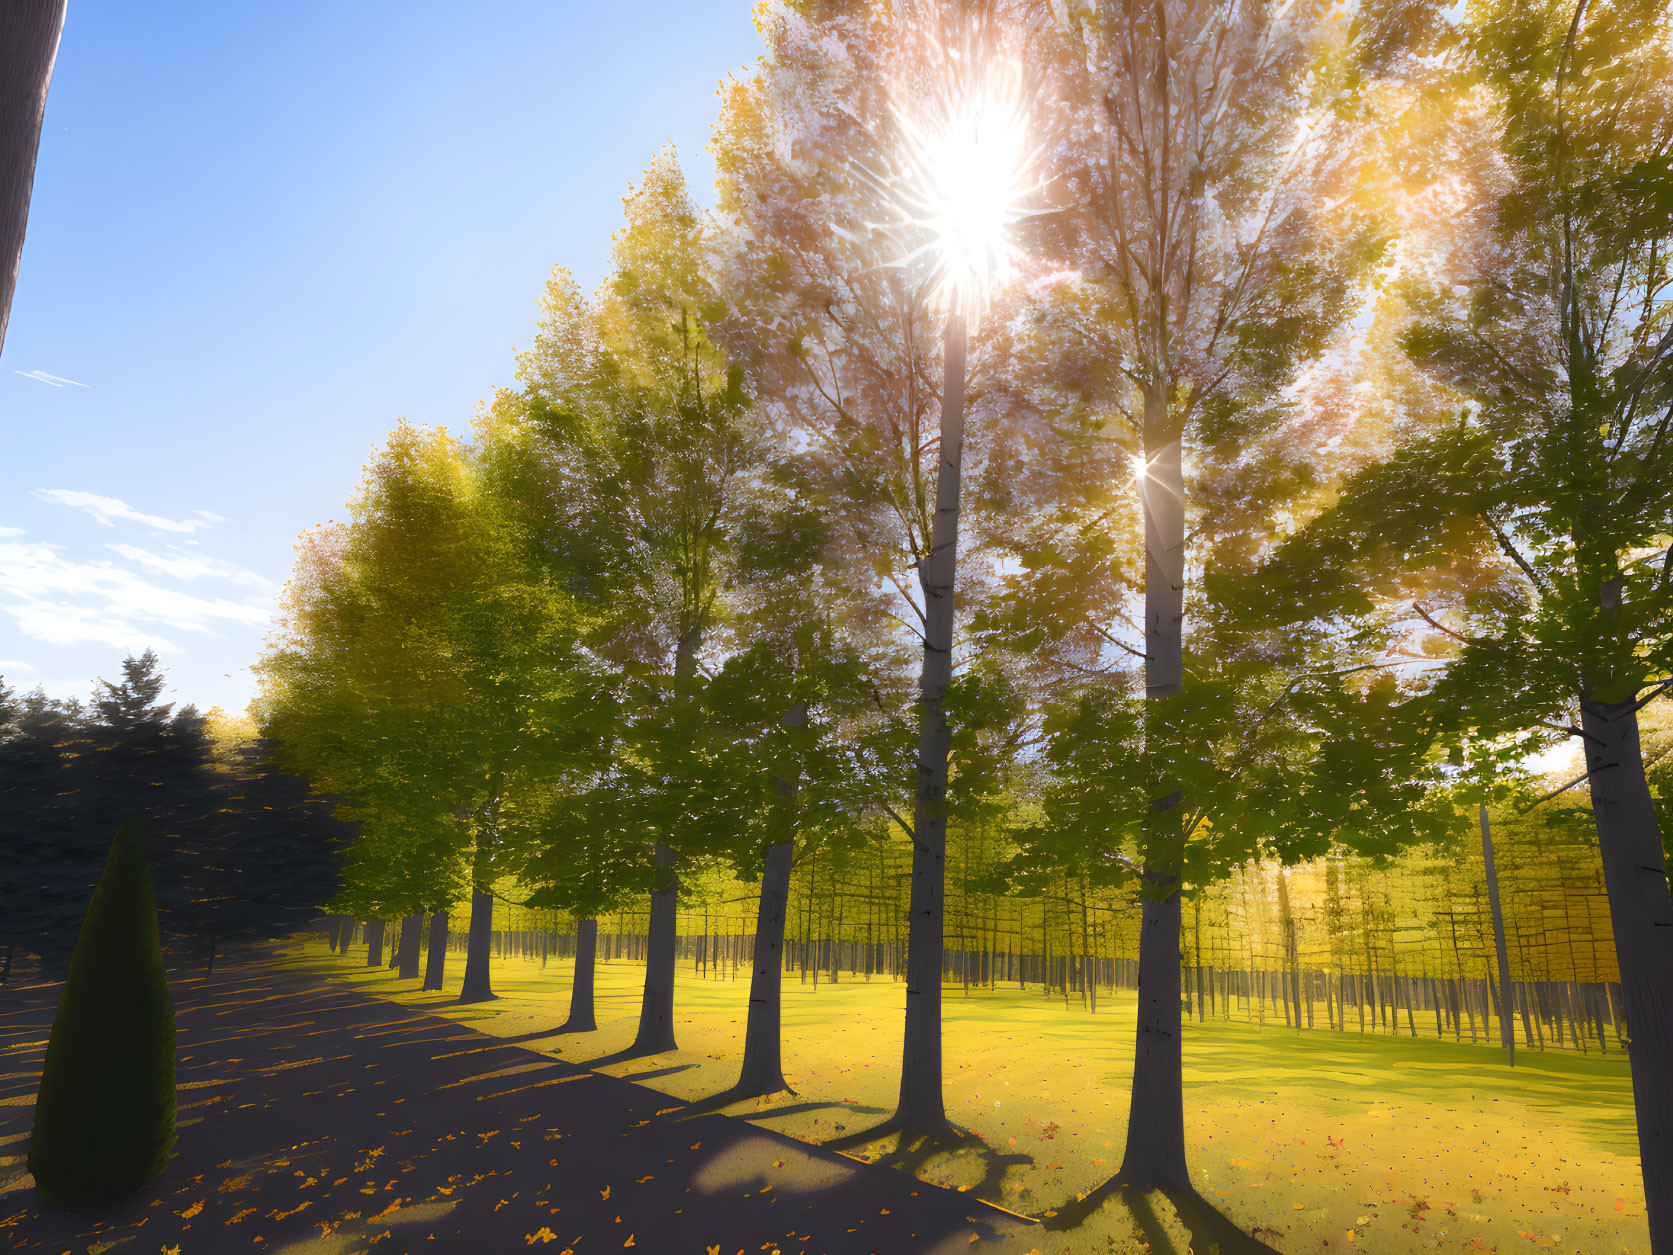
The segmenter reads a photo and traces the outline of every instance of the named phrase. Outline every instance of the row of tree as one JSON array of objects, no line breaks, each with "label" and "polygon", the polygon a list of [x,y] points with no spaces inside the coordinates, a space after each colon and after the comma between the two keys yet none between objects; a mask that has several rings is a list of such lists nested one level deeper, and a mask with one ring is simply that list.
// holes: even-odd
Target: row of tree
[{"label": "row of tree", "polygon": [[337,886],[336,854],[353,834],[330,816],[331,802],[311,796],[306,781],[273,770],[265,747],[225,719],[160,701],[166,682],[154,653],[126,659],[120,682],[98,682],[89,702],[51,700],[41,690],[19,695],[0,681],[0,980],[8,977],[18,953],[35,956],[48,977],[62,979],[114,832],[131,818],[140,820],[153,874],[162,937],[177,959],[213,963],[216,946],[283,935],[312,919]]},{"label": "row of tree", "polygon": [[[1329,6],[1263,2],[854,4],[804,0],[762,11],[767,50],[755,74],[727,82],[715,135],[716,213],[699,215],[668,152],[629,196],[608,279],[591,298],[558,270],[517,380],[479,413],[469,442],[403,426],[370,465],[348,521],[304,538],[281,633],[264,659],[261,719],[287,765],[348,804],[361,826],[336,906],[364,917],[438,912],[467,891],[472,903],[465,997],[486,997],[493,895],[591,917],[650,893],[640,1050],[671,1048],[675,910],[682,869],[712,858],[761,883],[742,1094],[778,1087],[776,994],[791,869],[888,821],[911,842],[901,1104],[888,1126],[944,1138],[939,1030],[948,824],[1005,816],[1016,848],[1002,876],[1022,890],[1059,879],[1138,891],[1140,1011],[1123,1182],[1188,1194],[1180,1051],[1184,900],[1258,857],[1289,865],[1340,849],[1376,860],[1457,833],[1461,815],[1509,796],[1525,755],[1560,736],[1580,739],[1618,961],[1654,1248],[1673,1250],[1673,907],[1637,715],[1673,680],[1673,336],[1664,299],[1673,234],[1668,13],[1655,2],[1365,6],[1346,22]],[[1034,158],[1020,180],[923,179],[942,141]],[[1020,283],[972,286],[973,253],[1019,257]],[[1495,893],[1496,980],[1509,970]]]}]

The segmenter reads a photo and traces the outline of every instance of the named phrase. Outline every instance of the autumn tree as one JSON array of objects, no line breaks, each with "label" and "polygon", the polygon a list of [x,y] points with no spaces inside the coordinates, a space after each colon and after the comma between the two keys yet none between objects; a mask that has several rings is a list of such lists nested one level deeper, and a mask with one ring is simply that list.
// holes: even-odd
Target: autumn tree
[{"label": "autumn tree", "polygon": [[[1673,525],[1673,338],[1667,322],[1668,248],[1673,247],[1668,14],[1663,4],[1493,4],[1474,7],[1447,41],[1448,58],[1397,168],[1408,202],[1404,340],[1423,404],[1393,457],[1360,477],[1296,552],[1296,562],[1404,610],[1410,622],[1457,651],[1442,687],[1462,726],[1481,742],[1544,727],[1581,739],[1630,1027],[1634,1095],[1653,1249],[1673,1250],[1673,925],[1663,849],[1640,740],[1639,713],[1666,685],[1673,668],[1673,587],[1666,547]],[[1463,578],[1485,567],[1492,580]]]},{"label": "autumn tree", "polygon": [[1192,719],[1172,714],[1191,673],[1183,643],[1188,584],[1213,572],[1217,475],[1228,467],[1264,463],[1272,479],[1289,477],[1284,429],[1293,416],[1283,394],[1354,309],[1355,272],[1378,254],[1379,233],[1353,198],[1352,85],[1364,69],[1346,26],[1324,7],[1250,3],[1228,7],[1179,2],[1074,6],[1054,14],[1038,44],[1052,74],[1057,134],[1054,194],[1065,209],[1050,223],[1053,250],[1090,290],[1084,301],[1100,318],[1078,320],[1062,361],[1081,372],[1130,445],[1142,505],[1144,560],[1142,629],[1122,642],[1142,651],[1147,699],[1143,731],[1149,807],[1139,845],[1145,901],[1140,950],[1141,1001],[1123,1182],[1188,1191],[1180,1070],[1180,889],[1191,804]]},{"label": "autumn tree", "polygon": [[979,547],[965,548],[974,533],[964,499],[967,458],[979,482],[1007,471],[987,457],[1005,404],[986,392],[992,378],[985,324],[975,324],[987,281],[1003,278],[1027,155],[1021,89],[1004,5],[855,7],[812,2],[763,12],[768,51],[758,74],[728,83],[716,140],[719,213],[725,226],[717,264],[732,305],[719,333],[743,368],[779,439],[793,448],[832,553],[841,555],[842,596],[863,631],[893,634],[903,655],[918,654],[918,754],[907,811],[882,784],[876,798],[914,845],[900,1105],[888,1125],[950,1137],[942,1096],[940,1004],[948,792],[959,771],[949,696],[970,653],[956,630],[955,608],[978,605],[992,572]]}]

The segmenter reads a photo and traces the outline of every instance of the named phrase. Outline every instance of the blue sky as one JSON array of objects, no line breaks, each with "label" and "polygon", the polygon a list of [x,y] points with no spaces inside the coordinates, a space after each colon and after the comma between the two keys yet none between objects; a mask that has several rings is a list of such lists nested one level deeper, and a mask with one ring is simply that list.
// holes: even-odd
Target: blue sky
[{"label": "blue sky", "polygon": [[22,270],[0,366],[0,673],[10,685],[81,697],[127,653],[155,646],[168,669],[176,700],[241,709],[253,691],[249,675],[301,530],[340,515],[368,454],[400,417],[464,430],[476,403],[512,378],[514,348],[531,342],[536,300],[552,265],[568,265],[589,289],[602,279],[623,196],[659,146],[674,141],[699,201],[710,202],[708,139],[720,79],[751,66],[761,49],[746,0],[698,5],[654,2],[322,3],[250,4],[72,0],[48,101]]}]

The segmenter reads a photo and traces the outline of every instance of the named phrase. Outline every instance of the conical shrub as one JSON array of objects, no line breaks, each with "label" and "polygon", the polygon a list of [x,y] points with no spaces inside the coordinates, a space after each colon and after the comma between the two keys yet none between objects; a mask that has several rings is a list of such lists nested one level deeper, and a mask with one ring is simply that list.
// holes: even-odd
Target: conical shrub
[{"label": "conical shrub", "polygon": [[162,1173],[175,1140],[176,1068],[174,1011],[164,974],[154,895],[138,819],[130,819],[116,835],[80,930],[53,1025],[37,1101],[28,1165],[43,1200],[57,1207],[84,1212],[122,1199]]}]

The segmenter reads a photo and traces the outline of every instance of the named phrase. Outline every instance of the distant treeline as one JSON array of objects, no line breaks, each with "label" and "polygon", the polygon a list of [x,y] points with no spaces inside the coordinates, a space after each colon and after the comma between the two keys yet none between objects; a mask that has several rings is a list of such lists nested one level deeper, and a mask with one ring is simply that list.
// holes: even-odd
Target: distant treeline
[{"label": "distant treeline", "polygon": [[89,703],[14,692],[0,678],[0,980],[10,976],[19,957],[33,956],[46,976],[62,976],[115,831],[130,814],[140,817],[157,894],[163,942],[176,962],[212,962],[215,951],[226,944],[280,935],[316,915],[315,906],[336,891],[335,851],[352,830],[331,817],[331,803],[309,797],[305,783],[268,769],[261,743],[222,735],[193,707],[160,703],[164,680],[153,652],[125,661],[120,683],[99,682]]}]

